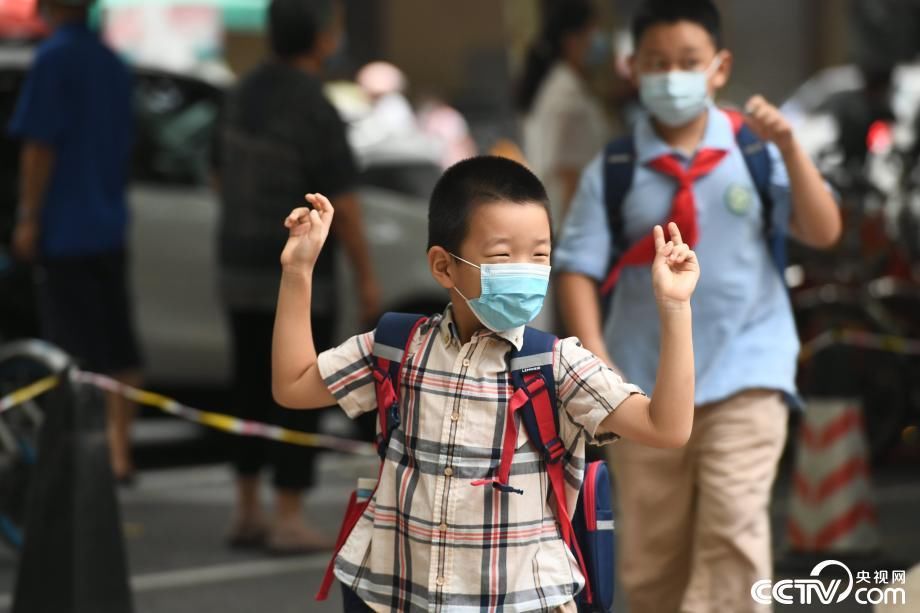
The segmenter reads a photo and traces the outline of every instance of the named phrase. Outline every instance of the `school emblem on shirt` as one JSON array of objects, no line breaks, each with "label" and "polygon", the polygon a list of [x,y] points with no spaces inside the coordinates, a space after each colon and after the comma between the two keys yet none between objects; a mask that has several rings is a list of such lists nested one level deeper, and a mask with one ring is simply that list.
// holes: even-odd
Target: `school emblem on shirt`
[{"label": "school emblem on shirt", "polygon": [[728,210],[737,215],[742,216],[747,214],[752,207],[753,201],[753,192],[749,187],[738,184],[733,184],[727,190],[725,196],[725,202]]}]

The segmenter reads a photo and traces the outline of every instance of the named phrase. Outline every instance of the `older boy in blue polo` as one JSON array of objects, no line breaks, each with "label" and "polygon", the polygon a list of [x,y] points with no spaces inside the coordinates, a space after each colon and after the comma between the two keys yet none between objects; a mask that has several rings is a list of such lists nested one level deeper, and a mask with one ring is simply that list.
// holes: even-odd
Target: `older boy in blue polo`
[{"label": "older boy in blue polo", "polygon": [[[710,0],[650,0],[641,7],[632,25],[636,48],[631,67],[647,114],[637,124],[625,149],[608,149],[586,168],[554,256],[562,311],[568,330],[643,389],[654,389],[660,332],[653,303],[649,299],[648,247],[641,240],[653,225],[675,220],[704,265],[693,305],[696,380],[694,432],[686,449],[648,449],[624,441],[611,449],[620,502],[620,570],[631,613],[752,611],[751,584],[772,575],[768,507],[770,491],[786,434],[787,410],[784,397],[793,395],[798,340],[788,297],[764,230],[768,224],[810,246],[827,247],[837,239],[842,225],[834,199],[779,111],[758,95],[748,102],[744,119],[751,133],[767,143],[768,184],[759,190],[737,135],[738,119],[715,107],[711,99],[729,77],[733,57],[721,44],[719,14]],[[623,153],[629,158],[631,186],[619,201],[612,203],[609,166]],[[598,289],[611,293],[606,311],[597,299]]]}]

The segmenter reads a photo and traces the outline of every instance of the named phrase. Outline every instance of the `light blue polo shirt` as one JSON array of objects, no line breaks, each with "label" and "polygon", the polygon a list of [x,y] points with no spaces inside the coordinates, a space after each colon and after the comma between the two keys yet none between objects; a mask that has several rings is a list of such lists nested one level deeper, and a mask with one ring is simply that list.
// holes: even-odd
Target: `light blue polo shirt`
[{"label": "light blue polo shirt", "polygon": [[[728,150],[728,154],[711,173],[696,181],[693,187],[698,216],[699,242],[695,247],[702,274],[692,301],[697,405],[720,401],[749,388],[768,388],[794,395],[796,366],[799,343],[787,291],[772,260],[764,237],[761,203],[726,114],[712,106],[701,147]],[[659,358],[659,323],[649,265],[624,267],[616,287],[604,332],[609,354],[630,382],[645,390],[653,390]],[[629,246],[613,245],[604,202],[602,153],[585,170],[553,255],[554,272],[579,272],[601,282],[606,278],[611,256]],[[665,144],[655,133],[647,115],[638,121],[634,134],[637,159],[632,186],[623,203],[624,233],[631,244],[668,218],[677,182],[648,168],[646,163],[659,156],[672,153],[687,165],[691,158]],[[774,223],[788,229],[791,207],[788,174],[776,147],[769,146],[772,162],[771,191],[774,204]]]}]

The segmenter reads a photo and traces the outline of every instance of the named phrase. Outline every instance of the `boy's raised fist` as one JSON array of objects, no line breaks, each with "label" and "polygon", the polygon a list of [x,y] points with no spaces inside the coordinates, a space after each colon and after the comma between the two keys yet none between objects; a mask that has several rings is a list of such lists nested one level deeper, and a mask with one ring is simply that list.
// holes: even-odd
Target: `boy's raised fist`
[{"label": "boy's raised fist", "polygon": [[312,207],[300,207],[293,210],[284,221],[285,227],[289,229],[289,236],[281,256],[281,263],[284,268],[292,268],[301,271],[311,271],[328,236],[334,214],[333,206],[327,198],[321,194],[308,194],[304,197]]},{"label": "boy's raised fist", "polygon": [[763,140],[774,143],[781,151],[785,151],[794,144],[794,136],[791,124],[779,110],[762,96],[754,95],[744,107],[747,114],[746,121],[753,131]]}]

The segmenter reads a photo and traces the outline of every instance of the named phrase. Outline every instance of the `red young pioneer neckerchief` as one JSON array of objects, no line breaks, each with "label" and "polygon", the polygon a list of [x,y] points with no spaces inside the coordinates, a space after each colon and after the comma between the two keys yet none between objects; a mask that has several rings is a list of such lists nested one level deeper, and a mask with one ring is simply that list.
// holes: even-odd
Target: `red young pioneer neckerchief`
[{"label": "red young pioneer neckerchief", "polygon": [[[698,227],[694,195],[692,189],[693,182],[711,172],[726,155],[728,151],[715,149],[702,149],[694,158],[689,168],[685,169],[679,160],[672,154],[663,155],[648,163],[649,168],[663,174],[674,178],[679,185],[673,199],[671,212],[664,227],[667,233],[667,223],[673,222],[677,224],[685,243],[694,248],[698,238]],[[647,234],[628,248],[618,260],[601,287],[602,294],[608,294],[614,287],[624,266],[647,264],[653,262],[655,255],[654,239],[651,234]]]}]

